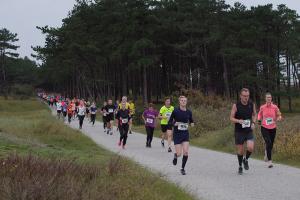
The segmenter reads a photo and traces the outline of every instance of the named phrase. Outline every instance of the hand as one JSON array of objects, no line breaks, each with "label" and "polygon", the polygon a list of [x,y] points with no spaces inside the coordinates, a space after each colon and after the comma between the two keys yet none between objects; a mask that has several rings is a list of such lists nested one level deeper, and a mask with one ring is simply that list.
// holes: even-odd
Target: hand
[{"label": "hand", "polygon": [[240,120],[242,119],[238,120],[239,125],[240,124],[243,124],[244,122],[244,120]]},{"label": "hand", "polygon": [[255,124],[253,122],[251,125],[251,129],[254,130],[255,128]]},{"label": "hand", "polygon": [[191,123],[191,127],[194,127],[194,123]]},{"label": "hand", "polygon": [[277,121],[282,121],[282,116],[278,116],[277,119]]},{"label": "hand", "polygon": [[178,122],[175,122],[174,126],[178,126]]}]

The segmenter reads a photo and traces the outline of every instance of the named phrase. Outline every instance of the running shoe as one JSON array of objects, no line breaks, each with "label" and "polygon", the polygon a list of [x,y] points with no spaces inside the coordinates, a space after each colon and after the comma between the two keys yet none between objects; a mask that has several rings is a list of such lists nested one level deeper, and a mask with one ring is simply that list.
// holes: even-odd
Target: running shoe
[{"label": "running shoe", "polygon": [[118,146],[121,146],[121,141],[119,141],[118,144]]},{"label": "running shoe", "polygon": [[163,148],[164,146],[164,140],[161,140],[161,144]]},{"label": "running shoe", "polygon": [[243,168],[240,166],[238,170],[238,174],[241,175],[243,174]]},{"label": "running shoe", "polygon": [[177,165],[177,158],[174,157],[173,160],[173,165]]},{"label": "running shoe", "polygon": [[170,146],[168,149],[168,152],[172,152],[172,150]]},{"label": "running shoe", "polygon": [[244,168],[245,170],[249,170],[249,167],[248,160],[244,158],[243,161]]},{"label": "running shoe", "polygon": [[268,161],[268,168],[273,168],[273,164],[272,161]]},{"label": "running shoe", "polygon": [[132,131],[130,129],[129,134],[132,134]]},{"label": "running shoe", "polygon": [[184,169],[181,169],[181,173],[182,175],[186,175],[186,173]]}]

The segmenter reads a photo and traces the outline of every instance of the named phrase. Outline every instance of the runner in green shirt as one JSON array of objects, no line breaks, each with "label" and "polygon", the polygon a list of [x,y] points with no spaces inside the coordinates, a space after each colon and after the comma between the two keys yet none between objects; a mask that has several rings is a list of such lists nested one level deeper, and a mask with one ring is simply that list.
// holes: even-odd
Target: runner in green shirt
[{"label": "runner in green shirt", "polygon": [[161,139],[162,137],[161,144],[163,148],[164,146],[164,140],[166,137],[167,135],[168,145],[168,152],[172,152],[171,146],[172,138],[172,127],[168,125],[168,122],[171,115],[174,110],[174,108],[175,107],[171,106],[171,100],[170,98],[166,98],[165,100],[165,104],[160,110],[160,114],[159,118],[161,119],[161,132],[162,130]]}]

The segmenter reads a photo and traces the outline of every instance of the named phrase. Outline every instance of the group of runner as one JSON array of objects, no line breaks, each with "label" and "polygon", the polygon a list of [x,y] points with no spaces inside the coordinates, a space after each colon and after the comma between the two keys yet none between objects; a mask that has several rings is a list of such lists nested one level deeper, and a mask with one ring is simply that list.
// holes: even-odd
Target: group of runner
[{"label": "group of runner", "polygon": [[[240,92],[240,101],[239,101],[233,105],[231,110],[230,119],[235,125],[234,133],[235,135],[235,142],[237,150],[237,155],[239,167],[238,169],[238,173],[241,174],[243,173],[243,165],[245,170],[249,170],[249,165],[248,161],[254,149],[254,136],[253,131],[258,123],[261,127],[261,133],[265,142],[265,160],[268,164],[269,169],[273,167],[272,158],[272,152],[274,141],[276,134],[276,123],[282,120],[282,116],[280,111],[278,107],[272,102],[272,97],[271,93],[265,93],[265,104],[261,106],[257,116],[255,104],[249,100],[250,92],[248,88],[243,88]],[[244,145],[246,142],[246,152],[244,152]]]},{"label": "group of runner", "polygon": [[[238,173],[242,175],[244,166],[244,170],[249,170],[249,166],[248,161],[254,149],[254,136],[253,131],[257,123],[261,126],[261,132],[266,144],[265,159],[268,163],[269,168],[273,168],[272,159],[272,153],[273,145],[276,134],[276,122],[282,120],[281,112],[277,106],[272,103],[272,95],[269,93],[266,94],[266,103],[259,108],[258,116],[256,112],[255,104],[249,100],[250,92],[248,88],[243,88],[240,93],[240,99],[237,103],[233,104],[230,116],[230,120],[235,124],[234,132],[237,151],[238,165]],[[165,148],[165,139],[167,142],[167,152],[172,152],[172,141],[173,139],[175,149],[174,156],[172,161],[173,165],[177,165],[178,158],[182,156],[182,163],[180,171],[182,175],[186,175],[185,166],[188,160],[189,148],[189,126],[194,127],[194,122],[191,110],[187,109],[187,97],[181,95],[178,100],[179,106],[175,108],[171,104],[171,98],[166,98],[164,104],[159,111],[155,110],[154,105],[150,102],[141,117],[144,122],[147,135],[146,138],[146,148],[151,148],[154,130],[158,120],[160,120],[161,136],[161,146]],[[113,135],[113,130],[114,122],[116,122],[116,127],[120,134],[118,145],[125,149],[127,141],[128,134],[132,133],[131,129],[133,119],[135,112],[134,102],[127,102],[127,97],[123,95],[120,104],[118,100],[114,105],[112,99],[105,101],[100,111],[102,117],[104,130],[106,134]],[[89,117],[91,123],[94,125],[98,109],[94,101],[90,104],[82,99],[71,99],[42,94],[42,98],[51,106],[56,104],[57,113],[59,118],[62,111],[64,117],[68,116],[68,122],[78,117],[79,121],[79,127],[81,130],[85,116]],[[246,142],[246,152],[244,152],[244,145]]]}]

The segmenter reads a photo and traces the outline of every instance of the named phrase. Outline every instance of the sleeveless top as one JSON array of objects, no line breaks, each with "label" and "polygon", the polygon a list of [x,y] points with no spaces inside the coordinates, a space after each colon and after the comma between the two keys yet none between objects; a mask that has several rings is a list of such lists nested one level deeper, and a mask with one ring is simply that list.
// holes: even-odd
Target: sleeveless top
[{"label": "sleeveless top", "polygon": [[252,122],[253,108],[254,107],[253,103],[249,101],[247,105],[243,105],[240,101],[236,103],[237,111],[235,115],[236,120],[237,119],[241,119],[244,120],[244,124],[235,123],[235,132],[239,132],[248,133],[252,131],[251,126]]}]

